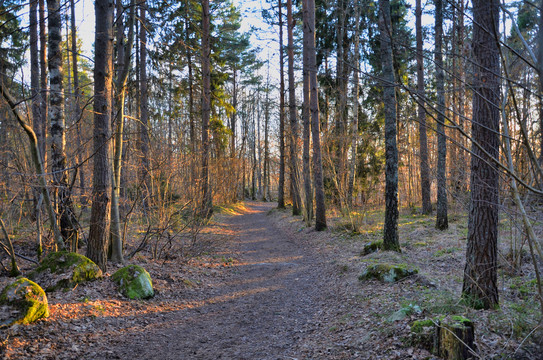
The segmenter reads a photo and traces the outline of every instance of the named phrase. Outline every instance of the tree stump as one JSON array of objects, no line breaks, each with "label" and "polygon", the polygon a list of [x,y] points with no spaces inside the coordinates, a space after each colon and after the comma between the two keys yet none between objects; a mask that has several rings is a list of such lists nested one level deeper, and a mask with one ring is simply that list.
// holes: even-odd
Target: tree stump
[{"label": "tree stump", "polygon": [[474,342],[474,327],[472,321],[461,316],[451,316],[453,317],[441,319],[436,327],[434,350],[435,354],[444,359],[451,360],[464,360],[474,358],[475,349]]}]

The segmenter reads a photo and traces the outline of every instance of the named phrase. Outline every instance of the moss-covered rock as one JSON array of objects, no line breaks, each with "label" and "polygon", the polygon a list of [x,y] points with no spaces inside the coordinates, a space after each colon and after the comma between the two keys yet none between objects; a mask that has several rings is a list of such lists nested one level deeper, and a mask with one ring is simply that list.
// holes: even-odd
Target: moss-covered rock
[{"label": "moss-covered rock", "polygon": [[154,292],[150,275],[145,269],[137,265],[130,265],[120,269],[112,275],[112,280],[118,284],[120,292],[125,296],[131,299],[146,299],[154,296]]},{"label": "moss-covered rock", "polygon": [[14,282],[5,287],[0,294],[0,328],[17,324],[28,324],[49,316],[48,303],[46,295],[43,289],[37,284],[26,278],[21,277]]},{"label": "moss-covered rock", "polygon": [[102,272],[96,264],[86,257],[80,254],[63,251],[59,251],[50,254],[44,258],[38,267],[28,275],[31,279],[37,282],[49,292],[54,291],[60,288],[69,288],[81,283],[94,280],[102,277]]},{"label": "moss-covered rock", "polygon": [[414,275],[418,273],[418,269],[410,267],[402,264],[398,265],[384,264],[375,264],[371,265],[359,276],[359,280],[366,280],[375,279],[384,282],[392,283],[400,280],[407,277]]},{"label": "moss-covered rock", "polygon": [[383,248],[383,241],[381,240],[377,241],[375,241],[365,244],[362,251],[361,250],[361,255],[364,256],[377,251]]}]

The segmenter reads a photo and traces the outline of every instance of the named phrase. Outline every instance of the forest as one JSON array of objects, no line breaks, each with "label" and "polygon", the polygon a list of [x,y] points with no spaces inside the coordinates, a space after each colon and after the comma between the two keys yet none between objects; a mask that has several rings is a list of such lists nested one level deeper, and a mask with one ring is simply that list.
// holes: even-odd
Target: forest
[{"label": "forest", "polygon": [[7,359],[150,359],[432,359],[542,359],[543,332],[543,2],[483,0],[99,0],[3,0],[0,7],[0,354]]}]

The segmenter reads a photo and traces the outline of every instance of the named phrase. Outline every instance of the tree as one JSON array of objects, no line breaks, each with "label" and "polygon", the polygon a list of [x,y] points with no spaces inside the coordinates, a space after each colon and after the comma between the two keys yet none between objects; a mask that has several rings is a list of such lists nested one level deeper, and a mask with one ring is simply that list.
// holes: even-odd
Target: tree
[{"label": "tree", "polygon": [[284,76],[284,60],[283,37],[283,26],[282,5],[282,1],[278,0],[279,33],[280,75],[280,90],[279,98],[280,96],[279,117],[279,149],[280,155],[279,172],[278,195],[278,208],[282,209],[285,208],[284,196],[285,170],[285,102],[284,95],[285,91]]},{"label": "tree", "polygon": [[140,19],[141,23],[140,30],[140,64],[139,68],[140,76],[140,104],[139,141],[139,148],[141,152],[140,173],[140,182],[143,188],[142,193],[143,207],[147,208],[149,204],[151,191],[150,176],[150,156],[149,149],[150,145],[149,132],[149,112],[147,68],[147,39],[148,25],[146,20],[147,4],[145,0],[140,3]]},{"label": "tree", "polygon": [[60,46],[62,39],[61,31],[62,27],[61,7],[60,0],[47,0],[48,12],[48,23],[49,35],[48,40],[49,56],[48,60],[50,79],[50,94],[49,98],[50,102],[49,110],[51,129],[50,127],[51,141],[51,153],[53,180],[57,190],[57,203],[60,220],[60,228],[64,240],[70,244],[77,244],[78,231],[75,227],[75,218],[68,181],[68,173],[66,169],[67,161],[65,149],[66,144],[65,131],[64,94],[62,68],[62,53]]},{"label": "tree", "polygon": [[426,111],[424,107],[425,92],[423,52],[422,19],[421,21],[422,15],[421,0],[416,0],[416,46],[417,76],[417,89],[419,101],[418,106],[419,136],[420,162],[422,209],[423,214],[430,214],[432,210],[432,207],[430,195],[430,181],[428,157],[427,131],[426,124]]},{"label": "tree", "polygon": [[468,225],[468,240],[462,294],[463,299],[472,307],[488,309],[497,307],[499,302],[497,283],[497,255],[499,188],[499,174],[493,163],[493,159],[499,159],[499,114],[500,94],[499,90],[500,80],[499,53],[498,42],[499,0],[473,0],[473,40],[472,44],[474,69],[472,134],[471,179],[471,195]]},{"label": "tree", "polygon": [[302,156],[303,164],[302,168],[304,184],[304,193],[305,197],[304,206],[304,217],[307,224],[310,225],[313,217],[313,196],[311,182],[310,157],[311,116],[310,111],[310,97],[309,58],[311,49],[309,48],[310,38],[314,33],[310,31],[308,2],[304,0],[302,4],[303,10],[303,106],[302,110],[303,130],[303,154]]},{"label": "tree", "polygon": [[111,261],[119,263],[123,263],[123,251],[122,246],[119,202],[120,194],[121,169],[123,146],[123,140],[126,86],[130,67],[130,62],[134,38],[134,31],[135,9],[134,0],[131,0],[130,9],[130,16],[128,22],[129,33],[127,41],[125,46],[124,39],[125,26],[123,20],[123,11],[122,0],[117,0],[117,64],[115,84],[116,93],[115,100],[117,108],[117,115],[115,121],[114,147],[113,168],[111,203],[111,225],[110,229],[111,235]]},{"label": "tree", "polygon": [[202,40],[201,38],[202,64],[202,167],[201,171],[202,197],[202,216],[206,218],[210,217],[212,213],[212,195],[209,177],[209,158],[210,154],[209,131],[209,126],[211,107],[211,77],[210,60],[211,56],[210,39],[210,13],[209,0],[202,0]]},{"label": "tree", "polygon": [[289,93],[289,103],[290,137],[290,167],[291,193],[293,205],[292,211],[293,215],[301,215],[301,201],[299,192],[298,177],[298,155],[297,151],[298,131],[298,126],[296,110],[295,90],[294,67],[294,40],[293,31],[295,26],[295,22],[292,11],[292,0],[287,0],[287,16],[288,50],[288,71]]},{"label": "tree", "polygon": [[384,238],[383,247],[387,250],[401,251],[398,238],[398,153],[396,141],[397,130],[395,83],[392,52],[392,33],[390,11],[390,4],[388,0],[379,0],[379,26],[381,50],[383,98],[385,117],[385,157],[386,167],[385,174],[386,178],[385,189],[385,209]]},{"label": "tree", "polygon": [[445,105],[444,74],[442,54],[443,21],[442,0],[435,0],[436,9],[435,24],[435,53],[436,75],[437,101],[437,108],[438,112],[437,117],[438,149],[437,178],[437,203],[436,228],[440,230],[445,230],[448,228],[447,203],[447,191],[446,186],[447,182],[446,175],[446,164],[447,148],[444,121],[445,123]]},{"label": "tree", "polygon": [[308,69],[310,92],[310,102],[309,109],[311,113],[311,126],[313,146],[313,183],[315,191],[315,201],[316,205],[315,214],[315,230],[321,231],[327,228],[323,178],[320,136],[319,101],[318,92],[316,54],[316,43],[315,38],[316,34],[315,21],[315,0],[305,0],[307,12],[308,50]]},{"label": "tree", "polygon": [[113,56],[113,12],[114,6],[112,0],[95,0],[95,7],[96,22],[95,33],[94,102],[94,129],[93,133],[94,153],[93,185],[92,192],[92,203],[89,234],[88,238],[87,257],[93,261],[105,272],[107,267],[107,248],[109,232],[109,196],[111,192],[111,169],[109,153],[109,142],[111,134],[112,84]]}]

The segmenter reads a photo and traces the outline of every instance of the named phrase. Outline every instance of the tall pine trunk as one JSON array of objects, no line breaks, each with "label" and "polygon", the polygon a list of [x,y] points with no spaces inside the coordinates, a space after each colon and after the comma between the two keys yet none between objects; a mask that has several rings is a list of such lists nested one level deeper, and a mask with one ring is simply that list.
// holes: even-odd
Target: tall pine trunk
[{"label": "tall pine trunk", "polygon": [[40,151],[41,161],[45,170],[47,170],[47,158],[46,143],[48,107],[47,64],[47,40],[46,25],[45,4],[45,0],[38,0],[39,8],[39,28],[40,50],[39,56],[40,70],[40,120],[41,130],[39,134],[37,132],[37,138],[38,146]]},{"label": "tall pine trunk", "polygon": [[211,54],[210,41],[210,13],[209,0],[202,0],[202,61],[202,79],[203,83],[202,90],[202,171],[201,179],[202,187],[202,216],[207,218],[211,216],[212,212],[212,195],[209,177],[209,159],[210,153],[209,126],[211,106],[211,82],[210,59]]},{"label": "tall pine trunk", "polygon": [[124,37],[125,27],[123,21],[123,16],[124,10],[122,4],[122,0],[117,0],[117,64],[115,84],[116,91],[115,98],[116,105],[118,108],[116,112],[114,140],[113,174],[111,208],[111,261],[118,263],[123,263],[123,254],[120,221],[120,208],[119,204],[123,147],[124,117],[126,86],[130,65],[130,55],[132,51],[134,36],[134,31],[135,9],[134,0],[131,1],[130,15],[128,25],[129,33],[126,45],[124,43]]},{"label": "tall pine trunk", "polygon": [[384,240],[383,245],[385,250],[391,250],[400,251],[400,247],[398,237],[398,165],[397,134],[397,116],[395,88],[395,81],[392,50],[390,4],[388,0],[379,0],[379,25],[381,45],[382,76],[383,90],[383,100],[385,119],[385,160],[386,164],[385,177],[385,207]]},{"label": "tall pine trunk", "polygon": [[438,110],[437,119],[438,147],[437,176],[437,201],[436,228],[440,230],[444,230],[448,228],[448,214],[447,193],[446,164],[447,148],[444,121],[445,123],[445,101],[444,76],[442,48],[443,26],[442,0],[435,0],[436,11],[435,22],[435,53],[436,75],[437,101]]},{"label": "tall pine trunk", "polygon": [[468,238],[462,295],[468,304],[474,307],[487,309],[497,307],[499,302],[497,283],[497,252],[498,230],[499,174],[492,162],[499,157],[499,106],[500,102],[499,79],[500,74],[498,41],[495,36],[498,32],[499,8],[500,4],[498,0],[473,0],[473,41],[474,83],[472,133],[473,141],[471,163],[471,196],[468,226]]},{"label": "tall pine trunk", "polygon": [[430,180],[428,156],[427,131],[426,124],[426,115],[424,106],[425,100],[425,91],[423,53],[423,47],[422,28],[421,21],[422,15],[421,0],[416,0],[416,41],[417,81],[417,89],[419,101],[418,106],[419,136],[420,165],[422,208],[422,212],[429,215],[432,211],[432,207],[430,195]]},{"label": "tall pine trunk", "polygon": [[140,109],[139,148],[141,152],[141,159],[139,172],[140,174],[140,182],[142,186],[142,197],[144,210],[148,208],[151,199],[150,198],[152,193],[150,177],[150,155],[149,148],[150,146],[149,129],[148,92],[147,65],[147,23],[146,19],[147,15],[147,4],[145,0],[140,3],[140,20],[141,24],[140,29],[140,65],[139,69],[140,75]]},{"label": "tall pine trunk", "polygon": [[309,52],[309,39],[310,35],[309,24],[309,13],[307,1],[304,0],[302,4],[303,10],[303,106],[302,110],[303,130],[303,152],[302,157],[303,161],[303,165],[302,169],[303,173],[304,187],[305,203],[304,215],[306,223],[310,226],[313,215],[313,198],[311,182],[310,157],[310,135],[311,137],[310,107]]},{"label": "tall pine trunk", "polygon": [[293,215],[301,215],[301,200],[299,192],[298,177],[298,154],[297,150],[298,134],[298,124],[296,110],[295,90],[294,67],[294,41],[293,34],[295,23],[292,11],[292,0],[287,0],[287,15],[288,49],[288,71],[289,93],[289,113],[291,134],[290,139],[290,167],[291,193],[293,205],[292,211]]},{"label": "tall pine trunk", "polygon": [[109,142],[111,135],[112,81],[113,59],[113,13],[114,5],[112,0],[95,0],[96,27],[95,32],[95,37],[94,100],[94,128],[93,132],[94,160],[91,216],[87,252],[87,257],[93,261],[105,272],[107,267],[107,248],[109,232],[109,196],[111,192],[111,167],[109,155]]},{"label": "tall pine trunk", "polygon": [[278,195],[278,208],[282,209],[285,208],[284,196],[285,180],[285,100],[284,95],[285,91],[284,76],[284,60],[283,37],[283,26],[282,5],[282,1],[278,0],[279,15],[279,36],[280,70],[280,91],[279,128],[279,149],[280,153],[279,172]]},{"label": "tall pine trunk", "polygon": [[315,20],[315,0],[307,0],[308,40],[308,65],[310,92],[311,132],[312,130],[313,154],[313,174],[315,193],[315,230],[320,231],[325,230],[327,226],[326,219],[326,213],[324,191],[322,163],[320,136],[320,128],[319,107],[317,73],[315,35],[316,35]]},{"label": "tall pine trunk", "polygon": [[350,212],[353,206],[353,196],[355,180],[357,154],[358,134],[358,126],[359,120],[358,116],[359,104],[359,95],[360,91],[359,82],[360,42],[360,28],[361,8],[362,4],[358,3],[356,6],[355,15],[355,21],[354,58],[353,85],[354,87],[353,112],[353,119],[351,129],[352,134],[351,139],[351,152],[352,152],[349,170],[349,175],[347,193],[347,206]]}]

